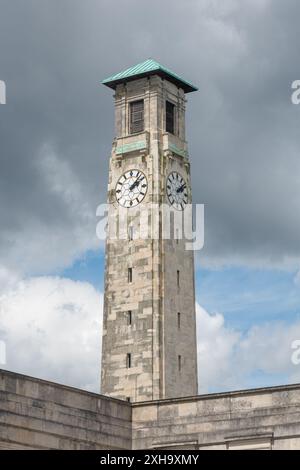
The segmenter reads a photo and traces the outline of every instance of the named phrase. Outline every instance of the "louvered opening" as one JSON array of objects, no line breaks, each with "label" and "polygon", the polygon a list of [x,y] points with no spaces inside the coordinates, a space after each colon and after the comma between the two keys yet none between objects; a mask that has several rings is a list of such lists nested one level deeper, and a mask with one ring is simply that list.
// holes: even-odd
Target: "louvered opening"
[{"label": "louvered opening", "polygon": [[135,101],[131,103],[130,104],[130,132],[131,134],[141,132],[144,130],[144,101],[142,100],[138,100],[140,101]]},{"label": "louvered opening", "polygon": [[174,134],[175,126],[175,105],[168,101],[166,101],[166,132],[168,132]]}]

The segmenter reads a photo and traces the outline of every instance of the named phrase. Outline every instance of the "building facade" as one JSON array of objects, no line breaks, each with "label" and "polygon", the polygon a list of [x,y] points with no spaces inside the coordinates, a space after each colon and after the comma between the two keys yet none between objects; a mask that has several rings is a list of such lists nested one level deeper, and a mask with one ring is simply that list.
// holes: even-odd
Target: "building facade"
[{"label": "building facade", "polygon": [[102,394],[135,402],[145,400],[172,398],[197,394],[197,363],[194,278],[194,259],[192,250],[186,250],[181,221],[186,208],[191,201],[190,165],[185,134],[185,116],[186,94],[197,89],[154,61],[150,59],[102,82],[115,90],[115,136],[110,161],[108,192],[108,231],[106,249],[106,264],[102,364]]},{"label": "building facade", "polygon": [[300,384],[197,396],[132,403],[88,392],[11,372],[0,370],[0,449],[57,449],[61,450],[122,449],[205,450],[241,450],[245,449],[284,450],[300,449]]}]

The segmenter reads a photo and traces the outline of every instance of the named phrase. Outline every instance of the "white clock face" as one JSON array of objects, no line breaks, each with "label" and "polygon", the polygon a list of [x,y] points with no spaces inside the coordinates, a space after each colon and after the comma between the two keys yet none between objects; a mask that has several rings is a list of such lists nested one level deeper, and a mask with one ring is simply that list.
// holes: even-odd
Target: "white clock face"
[{"label": "white clock face", "polygon": [[171,206],[178,210],[183,210],[188,202],[189,198],[188,193],[188,187],[186,182],[182,176],[178,172],[174,171],[169,174],[166,183],[166,191],[169,202]]},{"label": "white clock face", "polygon": [[145,196],[148,188],[148,185],[146,177],[141,171],[134,169],[126,172],[120,177],[116,185],[115,189],[117,202],[123,207],[128,208],[134,207],[141,203]]}]

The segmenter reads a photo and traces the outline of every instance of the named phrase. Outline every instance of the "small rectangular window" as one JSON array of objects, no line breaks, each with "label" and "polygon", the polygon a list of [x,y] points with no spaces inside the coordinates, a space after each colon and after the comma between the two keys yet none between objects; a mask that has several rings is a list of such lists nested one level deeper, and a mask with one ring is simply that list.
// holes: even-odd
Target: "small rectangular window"
[{"label": "small rectangular window", "polygon": [[132,324],[132,312],[130,309],[127,313],[127,322],[128,326],[131,326]]},{"label": "small rectangular window", "polygon": [[232,441],[227,442],[227,449],[232,451],[237,450],[272,450],[272,437],[267,435],[259,437],[254,436],[241,438],[239,439],[237,438]]},{"label": "small rectangular window", "polygon": [[143,100],[139,100],[130,103],[130,133],[132,134],[136,133],[141,132],[144,130],[144,102]]},{"label": "small rectangular window", "polygon": [[179,330],[181,326],[181,315],[179,311],[177,314],[177,324]]},{"label": "small rectangular window", "polygon": [[177,270],[177,286],[179,289],[180,285],[180,272],[181,271]]},{"label": "small rectangular window", "polygon": [[131,368],[132,363],[131,354],[132,353],[128,353],[126,359],[126,366],[127,368]]},{"label": "small rectangular window", "polygon": [[128,268],[128,283],[132,283],[132,276],[133,278],[132,273],[132,268]]},{"label": "small rectangular window", "polygon": [[134,240],[133,239],[134,233],[134,229],[132,225],[130,225],[128,229],[128,236],[130,241]]},{"label": "small rectangular window", "polygon": [[181,370],[182,364],[182,360],[181,355],[178,355],[178,367],[179,373]]},{"label": "small rectangular window", "polygon": [[126,397],[127,402],[131,402],[131,398],[130,397]]},{"label": "small rectangular window", "polygon": [[174,134],[175,126],[175,105],[171,103],[168,101],[166,101],[166,132],[168,132]]}]

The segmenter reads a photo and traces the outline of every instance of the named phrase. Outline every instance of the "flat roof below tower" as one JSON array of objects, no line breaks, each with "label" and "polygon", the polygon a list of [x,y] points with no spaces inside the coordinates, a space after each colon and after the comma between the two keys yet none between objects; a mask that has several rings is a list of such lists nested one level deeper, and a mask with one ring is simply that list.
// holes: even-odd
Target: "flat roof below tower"
[{"label": "flat roof below tower", "polygon": [[193,85],[189,82],[183,79],[173,72],[167,68],[161,65],[154,60],[150,58],[145,61],[127,69],[109,77],[101,82],[103,84],[113,89],[115,89],[118,84],[123,83],[152,75],[157,75],[168,80],[184,90],[185,93],[193,92],[199,89]]}]

